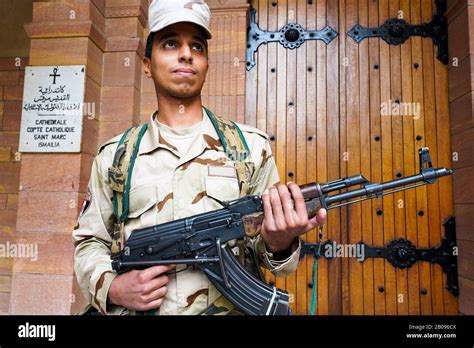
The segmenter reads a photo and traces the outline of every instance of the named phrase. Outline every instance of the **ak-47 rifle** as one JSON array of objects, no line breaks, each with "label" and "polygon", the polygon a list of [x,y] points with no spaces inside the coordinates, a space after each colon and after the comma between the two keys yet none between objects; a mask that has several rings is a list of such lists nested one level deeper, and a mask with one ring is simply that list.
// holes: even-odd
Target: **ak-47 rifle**
[{"label": "ak-47 rifle", "polygon": [[[242,239],[246,236],[253,237],[258,233],[258,226],[263,222],[263,207],[261,198],[257,196],[246,196],[236,200],[222,203],[225,208],[133,231],[120,253],[112,256],[112,266],[119,274],[134,269],[142,269],[158,265],[181,264],[198,265],[221,293],[241,311],[249,315],[287,315],[289,298],[287,293],[275,287],[271,287],[253,276],[240,264],[226,243],[235,239]],[[328,210],[369,199],[382,197],[386,195],[420,186],[434,183],[436,179],[454,173],[450,168],[433,168],[428,148],[419,149],[420,169],[419,174],[383,183],[371,183],[361,175],[324,183],[312,183],[301,186],[309,218],[314,217],[321,207]],[[354,186],[361,184],[361,188],[338,194],[329,195],[329,193]]]}]

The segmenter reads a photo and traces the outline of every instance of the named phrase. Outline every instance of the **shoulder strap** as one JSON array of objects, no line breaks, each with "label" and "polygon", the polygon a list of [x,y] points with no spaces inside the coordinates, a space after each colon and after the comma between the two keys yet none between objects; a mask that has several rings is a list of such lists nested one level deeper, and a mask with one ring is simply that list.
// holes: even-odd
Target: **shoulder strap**
[{"label": "shoulder strap", "polygon": [[250,151],[242,132],[236,123],[220,116],[216,116],[209,110],[206,107],[205,109],[216,131],[228,157],[235,162],[240,188],[240,197],[244,196],[248,193],[250,181],[252,173],[252,162],[245,161],[249,155]]},{"label": "shoulder strap", "polygon": [[130,128],[125,132],[120,140],[115,153],[112,165],[108,170],[109,185],[113,192],[113,204],[115,221],[114,222],[114,230],[112,238],[112,254],[119,253],[124,243],[124,235],[123,226],[128,214],[129,204],[129,197],[131,178],[140,143],[149,125],[145,124],[139,126]]},{"label": "shoulder strap", "polygon": [[215,116],[211,111],[206,108],[205,109],[210,119],[213,124],[216,131],[227,155],[233,160],[238,161],[242,161],[246,159],[250,152],[246,141],[240,129],[235,122],[219,116]]}]

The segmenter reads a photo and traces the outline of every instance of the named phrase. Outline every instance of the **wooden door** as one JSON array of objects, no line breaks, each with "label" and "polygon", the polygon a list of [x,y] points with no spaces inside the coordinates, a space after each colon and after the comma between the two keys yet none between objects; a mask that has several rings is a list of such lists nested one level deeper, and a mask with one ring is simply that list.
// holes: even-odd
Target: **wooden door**
[{"label": "wooden door", "polygon": [[[328,25],[338,32],[338,37],[328,45],[321,41],[307,41],[299,48],[290,50],[277,43],[260,46],[255,56],[256,66],[247,73],[245,122],[269,133],[282,182],[294,181],[300,184],[317,181],[324,182],[361,173],[371,181],[382,182],[418,173],[418,148],[428,145],[435,166],[452,167],[449,128],[447,67],[436,58],[437,50],[430,38],[413,37],[400,46],[389,45],[379,38],[370,38],[357,43],[346,34],[356,25],[377,27],[390,18],[401,16],[410,24],[430,22],[436,7],[432,0],[252,0],[251,5],[257,12],[257,22],[262,30],[277,31],[290,22],[298,23],[307,30],[319,30]],[[329,261],[322,257],[318,264],[317,283],[317,314],[379,314],[383,315],[424,314],[457,314],[457,299],[445,289],[446,277],[439,266],[420,261],[408,269],[395,268],[384,259],[369,259],[362,263],[353,258],[336,258]],[[444,178],[439,183],[330,211],[324,237],[340,243],[356,243],[362,240],[369,245],[384,246],[394,239],[406,238],[419,248],[439,245],[444,234],[443,220],[453,215],[452,178]],[[313,257],[306,257],[301,263],[296,274],[285,278],[275,278],[267,273],[268,280],[289,291],[293,312],[300,314],[308,314],[311,301],[311,280]],[[420,105],[418,116],[381,116],[381,105],[396,101]],[[304,238],[316,243],[316,232],[312,231]]]}]

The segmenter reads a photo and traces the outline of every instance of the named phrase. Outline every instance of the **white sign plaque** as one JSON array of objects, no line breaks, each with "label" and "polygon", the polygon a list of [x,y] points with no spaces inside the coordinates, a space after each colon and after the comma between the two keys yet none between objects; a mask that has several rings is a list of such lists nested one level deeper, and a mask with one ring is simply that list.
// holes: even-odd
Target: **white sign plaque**
[{"label": "white sign plaque", "polygon": [[85,66],[50,66],[46,67],[26,67],[21,124],[19,152],[61,152],[66,153],[80,152],[82,131],[85,83]]}]

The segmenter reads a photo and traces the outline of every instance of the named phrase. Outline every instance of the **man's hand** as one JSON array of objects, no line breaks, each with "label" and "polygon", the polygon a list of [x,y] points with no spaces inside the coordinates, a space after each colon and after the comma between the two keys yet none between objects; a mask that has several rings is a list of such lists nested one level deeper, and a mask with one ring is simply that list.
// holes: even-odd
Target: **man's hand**
[{"label": "man's hand", "polygon": [[176,266],[172,265],[170,266],[155,266],[141,271],[135,270],[119,275],[112,281],[108,294],[108,302],[114,304],[138,311],[145,311],[155,309],[161,306],[167,291],[166,285],[170,279],[164,274]]},{"label": "man's hand", "polygon": [[325,224],[327,214],[325,209],[320,209],[315,217],[309,220],[307,210],[304,202],[304,198],[300,188],[297,184],[290,182],[288,185],[280,184],[265,191],[262,196],[264,211],[264,219],[262,225],[261,235],[269,252],[275,252],[283,251],[289,249],[295,237],[308,232],[321,224]]}]

